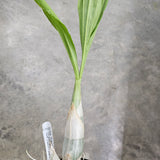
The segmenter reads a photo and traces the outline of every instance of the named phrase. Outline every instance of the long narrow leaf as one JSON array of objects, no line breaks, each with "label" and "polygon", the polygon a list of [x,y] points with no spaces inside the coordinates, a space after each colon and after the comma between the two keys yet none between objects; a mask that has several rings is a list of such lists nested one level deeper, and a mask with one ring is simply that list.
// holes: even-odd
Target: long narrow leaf
[{"label": "long narrow leaf", "polygon": [[73,67],[76,79],[79,79],[79,72],[77,60],[77,56],[74,44],[72,40],[71,36],[68,31],[64,24],[60,21],[56,15],[50,7],[46,2],[45,0],[35,0],[35,1],[42,9],[44,13],[48,19],[55,28],[59,33],[64,44],[67,51]]},{"label": "long narrow leaf", "polygon": [[93,40],[97,29],[100,21],[104,12],[105,9],[107,5],[108,0],[78,0],[78,7],[79,17],[80,35],[82,51],[82,59],[80,73],[80,77],[81,79],[82,75],[84,69],[84,66],[86,61],[87,55],[91,46]]}]

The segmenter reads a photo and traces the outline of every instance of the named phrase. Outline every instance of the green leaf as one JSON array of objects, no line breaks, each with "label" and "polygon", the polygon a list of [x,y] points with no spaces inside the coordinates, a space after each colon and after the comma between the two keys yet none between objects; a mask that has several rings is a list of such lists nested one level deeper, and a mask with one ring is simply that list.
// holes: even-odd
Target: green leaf
[{"label": "green leaf", "polygon": [[103,15],[103,14],[108,2],[108,0],[78,0],[78,5],[79,19],[80,35],[82,51],[82,59],[80,71],[80,78],[81,78],[83,73],[84,67],[88,53],[95,35],[97,29],[100,21]]},{"label": "green leaf", "polygon": [[35,0],[35,1],[42,9],[44,13],[48,19],[55,28],[59,33],[64,44],[67,51],[73,67],[76,79],[79,79],[79,71],[78,67],[77,56],[74,44],[72,40],[71,36],[68,31],[65,25],[61,22],[53,11],[50,7],[46,2],[45,0]]}]

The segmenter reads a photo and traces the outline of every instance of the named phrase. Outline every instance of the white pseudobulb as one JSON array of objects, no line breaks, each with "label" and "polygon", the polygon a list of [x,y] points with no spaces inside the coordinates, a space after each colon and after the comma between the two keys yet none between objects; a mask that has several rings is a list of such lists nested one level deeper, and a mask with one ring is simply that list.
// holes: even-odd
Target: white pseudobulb
[{"label": "white pseudobulb", "polygon": [[83,115],[83,111],[81,102],[80,104],[76,109],[73,103],[72,104],[69,111],[66,125],[65,130],[65,136],[63,146],[63,150],[62,155],[64,160],[79,160],[79,159],[81,156],[83,151],[84,135],[84,130]]},{"label": "white pseudobulb", "polygon": [[84,125],[82,120],[79,115],[82,115],[82,107],[79,111],[79,114],[78,114],[74,105],[72,104],[71,108],[70,108],[67,120],[65,131],[65,137],[69,139],[82,139],[84,136]]}]

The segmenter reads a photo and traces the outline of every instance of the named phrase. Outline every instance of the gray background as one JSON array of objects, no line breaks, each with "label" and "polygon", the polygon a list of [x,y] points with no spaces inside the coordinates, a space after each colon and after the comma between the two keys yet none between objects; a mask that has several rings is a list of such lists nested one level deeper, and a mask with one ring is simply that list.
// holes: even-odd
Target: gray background
[{"label": "gray background", "polygon": [[[88,57],[82,81],[82,95],[85,119],[85,151],[90,153],[91,159],[98,160],[160,160],[160,54],[160,0],[112,0],[109,3],[99,27]],[[44,148],[41,130],[41,124],[48,119],[52,123],[54,132],[56,150],[59,155],[61,155],[65,122],[70,105],[74,82],[74,74],[66,51],[58,34],[43,14],[41,10],[33,0],[1,0],[0,3],[0,160],[26,160],[28,159],[25,153],[26,148],[37,160],[42,159],[42,152]],[[77,5],[77,0],[48,0],[49,3],[60,18],[68,28],[76,45],[79,63],[81,59],[81,52],[79,36]]]}]

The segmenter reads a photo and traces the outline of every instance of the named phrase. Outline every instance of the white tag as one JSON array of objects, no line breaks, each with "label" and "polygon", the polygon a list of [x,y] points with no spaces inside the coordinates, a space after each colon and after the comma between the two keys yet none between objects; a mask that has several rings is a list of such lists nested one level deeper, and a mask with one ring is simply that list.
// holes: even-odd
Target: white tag
[{"label": "white tag", "polygon": [[51,123],[47,121],[48,122],[44,122],[42,125],[43,135],[45,146],[46,152],[47,160],[51,160],[51,156],[50,149],[52,145],[54,147],[53,135]]}]

